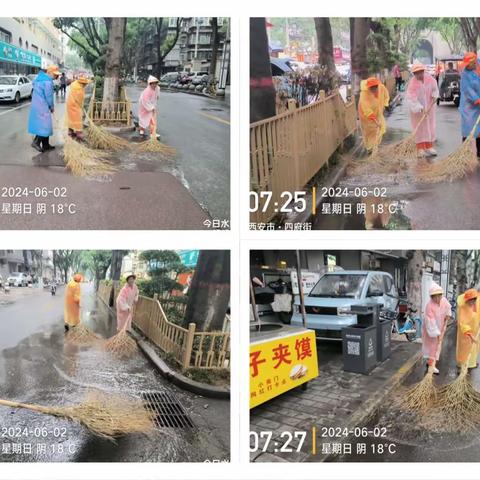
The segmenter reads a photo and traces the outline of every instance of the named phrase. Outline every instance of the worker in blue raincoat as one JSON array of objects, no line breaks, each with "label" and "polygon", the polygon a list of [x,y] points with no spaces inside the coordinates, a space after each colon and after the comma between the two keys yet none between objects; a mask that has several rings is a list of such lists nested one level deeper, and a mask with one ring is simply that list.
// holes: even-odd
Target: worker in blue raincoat
[{"label": "worker in blue raincoat", "polygon": [[[467,52],[464,56],[464,63],[465,67],[462,73],[460,83],[461,89],[460,102],[461,124],[463,141],[467,138],[473,129],[480,114],[480,65],[477,56],[474,52]],[[480,125],[477,125],[475,133],[477,156],[480,160]]]},{"label": "worker in blue raincoat", "polygon": [[54,87],[53,80],[60,76],[60,71],[56,65],[52,65],[47,68],[46,72],[40,71],[33,83],[33,88],[31,106],[29,118],[28,129],[29,133],[35,135],[31,146],[40,152],[44,152],[56,148],[50,145],[49,141],[49,137],[53,134],[52,117],[54,110]]}]

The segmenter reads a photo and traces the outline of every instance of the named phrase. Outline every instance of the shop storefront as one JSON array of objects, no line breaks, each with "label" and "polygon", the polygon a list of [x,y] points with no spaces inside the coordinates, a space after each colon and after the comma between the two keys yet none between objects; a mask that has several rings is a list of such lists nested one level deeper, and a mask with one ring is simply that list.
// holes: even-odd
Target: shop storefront
[{"label": "shop storefront", "polygon": [[40,55],[14,46],[0,40],[0,74],[5,75],[20,74],[25,75],[38,73],[42,66],[42,59]]}]

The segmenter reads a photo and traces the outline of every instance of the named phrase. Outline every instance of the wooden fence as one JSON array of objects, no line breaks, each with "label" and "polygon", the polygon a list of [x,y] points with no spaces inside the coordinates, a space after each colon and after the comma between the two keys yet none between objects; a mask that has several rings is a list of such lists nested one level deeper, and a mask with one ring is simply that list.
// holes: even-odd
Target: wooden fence
[{"label": "wooden fence", "polygon": [[[148,339],[180,365],[183,370],[190,368],[225,370],[230,369],[230,317],[226,316],[222,331],[208,332],[197,332],[195,324],[191,323],[187,329],[173,323],[169,321],[159,300],[157,294],[152,298],[140,296],[134,311],[133,325],[141,331]],[[108,307],[114,287],[102,281],[99,285],[98,296]],[[119,292],[118,287],[113,293],[115,300]]]},{"label": "wooden fence", "polygon": [[133,121],[131,113],[132,109],[131,102],[128,98],[125,87],[121,87],[119,101],[106,103],[96,100],[94,91],[89,103],[88,112],[89,117],[97,124],[107,124],[117,126],[131,126]]},{"label": "wooden fence", "polygon": [[299,108],[295,108],[271,118],[251,124],[250,129],[251,181],[251,191],[256,192],[266,191],[273,193],[268,207],[263,212],[261,208],[251,214],[250,222],[266,222],[272,219],[282,202],[281,192],[293,192],[303,190],[305,186],[319,171],[349,135],[356,130],[356,112],[354,100],[345,103],[338,91],[327,97],[321,92],[319,101]]}]

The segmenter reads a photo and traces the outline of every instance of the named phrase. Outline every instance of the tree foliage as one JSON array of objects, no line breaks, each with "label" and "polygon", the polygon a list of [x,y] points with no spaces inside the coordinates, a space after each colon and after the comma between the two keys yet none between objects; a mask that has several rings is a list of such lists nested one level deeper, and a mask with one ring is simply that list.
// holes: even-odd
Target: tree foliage
[{"label": "tree foliage", "polygon": [[141,294],[151,298],[155,293],[162,296],[174,289],[183,289],[182,285],[178,283],[177,279],[179,274],[190,270],[183,265],[179,256],[175,251],[167,250],[147,250],[140,253],[140,259],[147,262],[147,268],[150,279],[138,280],[138,286]]}]

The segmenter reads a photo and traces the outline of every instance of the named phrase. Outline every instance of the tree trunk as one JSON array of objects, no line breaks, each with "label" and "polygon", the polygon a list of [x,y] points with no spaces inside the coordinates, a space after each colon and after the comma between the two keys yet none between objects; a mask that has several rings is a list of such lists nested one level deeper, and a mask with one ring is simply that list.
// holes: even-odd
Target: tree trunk
[{"label": "tree trunk", "polygon": [[421,313],[422,303],[422,271],[425,260],[425,250],[416,250],[413,251],[407,265],[407,298],[414,308],[416,308],[419,314]]},{"label": "tree trunk", "polygon": [[222,330],[223,325],[230,298],[230,251],[225,251],[206,250],[200,252],[198,261],[192,281],[188,293],[188,300],[185,315],[183,325],[186,329],[190,323],[195,323],[198,331],[215,331]]},{"label": "tree trunk", "polygon": [[217,17],[212,17],[211,21],[212,31],[212,36],[211,43],[212,53],[210,63],[210,69],[209,73],[211,78],[211,85],[216,85],[216,78],[217,62],[219,41],[218,26],[218,21]]},{"label": "tree trunk", "polygon": [[123,48],[127,18],[122,18],[115,17],[111,18],[105,18],[105,22],[108,34],[108,43],[106,53],[106,60],[102,107],[106,108],[109,103],[118,101],[119,97],[119,85]]},{"label": "tree trunk", "polygon": [[351,63],[352,85],[353,93],[357,101],[360,93],[360,82],[368,77],[367,46],[367,38],[370,32],[370,18],[357,17],[355,18],[350,18],[350,32],[351,54]]},{"label": "tree trunk", "polygon": [[458,291],[458,294],[461,294],[467,290],[467,274],[466,267],[468,252],[464,251],[457,251],[457,256],[456,275]]},{"label": "tree trunk", "polygon": [[112,252],[111,267],[111,279],[115,281],[121,280],[120,279],[123,259],[127,251],[123,250],[113,250]]},{"label": "tree trunk", "polygon": [[157,38],[156,39],[156,57],[157,61],[156,70],[156,75],[159,80],[161,77],[161,69],[163,58],[162,60],[161,49],[162,41],[161,32],[163,24],[163,18],[155,18],[156,34]]},{"label": "tree trunk", "polygon": [[314,20],[317,38],[318,60],[319,65],[324,69],[328,90],[331,91],[336,85],[335,78],[336,80],[336,69],[333,52],[333,43],[330,19],[326,17],[315,17]]},{"label": "tree trunk", "polygon": [[251,123],[275,116],[276,112],[276,93],[273,85],[269,51],[269,47],[266,26],[266,21],[264,17],[250,19],[250,121]]}]

